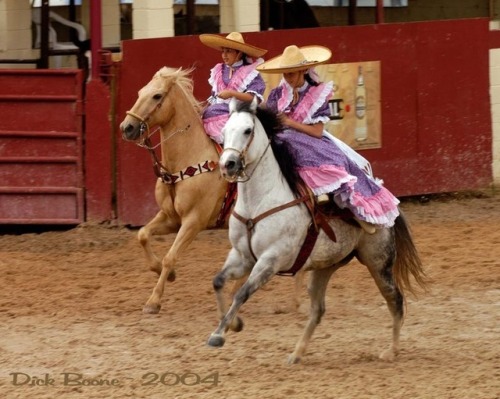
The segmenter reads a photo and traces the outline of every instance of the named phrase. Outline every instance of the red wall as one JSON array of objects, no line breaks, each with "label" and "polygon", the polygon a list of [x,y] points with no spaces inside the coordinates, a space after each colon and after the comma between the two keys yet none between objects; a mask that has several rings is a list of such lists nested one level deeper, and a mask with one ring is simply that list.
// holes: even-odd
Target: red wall
[{"label": "red wall", "polygon": [[[245,33],[245,38],[257,46],[269,49],[266,59],[280,54],[284,47],[291,44],[301,45],[318,44],[331,48],[334,62],[342,63],[381,60],[382,148],[361,151],[372,163],[375,174],[384,180],[387,187],[399,196],[482,188],[492,182],[492,136],[489,95],[489,37],[488,18],[475,19],[397,24],[390,24]],[[220,60],[220,54],[202,45],[196,36],[125,41],[118,85],[117,118],[118,124],[136,99],[137,91],[148,82],[156,71],[165,65],[186,68],[194,66],[195,94],[201,100],[209,95],[208,77],[210,68]],[[117,139],[117,214],[121,222],[139,225],[146,223],[157,211],[153,196],[154,177],[149,156],[146,151]]]}]

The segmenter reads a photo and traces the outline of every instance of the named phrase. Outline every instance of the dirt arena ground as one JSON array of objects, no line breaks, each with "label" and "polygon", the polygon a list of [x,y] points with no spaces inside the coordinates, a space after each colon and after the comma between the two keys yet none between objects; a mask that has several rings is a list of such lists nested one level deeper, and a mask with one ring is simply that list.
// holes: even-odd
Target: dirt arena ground
[{"label": "dirt arena ground", "polygon": [[[341,270],[332,278],[327,294],[327,312],[316,332],[301,364],[289,366],[285,363],[306,323],[308,305],[305,290],[299,312],[292,310],[293,281],[286,277],[277,277],[245,305],[241,314],[246,324],[242,332],[228,334],[224,348],[213,349],[206,346],[206,340],[217,324],[212,278],[223,262],[228,250],[227,231],[204,231],[180,260],[176,282],[168,284],[159,315],[143,315],[142,308],[156,282],[156,275],[148,270],[134,231],[121,226],[83,225],[73,229],[19,234],[9,229],[0,236],[0,385],[0,398],[273,398],[390,399],[394,398],[493,399],[500,397],[500,196],[490,191],[407,200],[402,205],[411,224],[416,243],[433,284],[430,294],[408,301],[408,312],[401,339],[401,352],[394,364],[380,361],[377,356],[390,342],[390,316],[367,271],[356,262]],[[154,245],[158,252],[169,246],[173,237],[155,239]]]}]

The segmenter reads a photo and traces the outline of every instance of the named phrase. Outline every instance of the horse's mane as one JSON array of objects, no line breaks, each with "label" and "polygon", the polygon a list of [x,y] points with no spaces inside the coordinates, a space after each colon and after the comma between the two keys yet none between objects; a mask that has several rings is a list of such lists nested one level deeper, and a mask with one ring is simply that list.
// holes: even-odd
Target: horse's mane
[{"label": "horse's mane", "polygon": [[176,84],[186,97],[189,103],[193,106],[197,113],[201,113],[202,105],[195,97],[193,93],[193,81],[191,77],[191,73],[193,72],[194,68],[185,69],[179,68],[177,69],[164,66],[159,70],[155,74],[153,78],[173,79],[175,84]]},{"label": "horse's mane", "polygon": [[[257,107],[255,114],[257,118],[261,123],[268,137],[271,141],[271,147],[284,177],[292,191],[297,196],[299,196],[299,186],[304,185],[304,184],[298,172],[293,150],[286,141],[281,140],[277,135],[283,128],[276,112],[264,107]],[[238,102],[237,109],[238,112],[246,112],[253,113],[249,102]]]}]

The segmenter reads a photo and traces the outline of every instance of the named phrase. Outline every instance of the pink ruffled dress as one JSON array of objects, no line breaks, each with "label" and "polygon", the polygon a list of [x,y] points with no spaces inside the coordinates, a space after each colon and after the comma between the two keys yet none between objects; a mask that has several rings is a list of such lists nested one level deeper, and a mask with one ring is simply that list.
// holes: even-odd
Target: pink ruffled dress
[{"label": "pink ruffled dress", "polygon": [[204,111],[202,117],[206,133],[215,141],[220,144],[223,144],[223,137],[222,130],[229,117],[229,105],[230,99],[225,100],[218,97],[218,93],[224,90],[234,90],[240,92],[245,92],[254,94],[259,100],[259,102],[263,100],[263,94],[265,90],[265,82],[255,68],[264,60],[260,58],[250,64],[244,66],[242,61],[237,62],[230,67],[222,63],[217,64],[211,71],[210,77],[208,81],[212,88],[211,97],[208,98],[209,105]]},{"label": "pink ruffled dress", "polygon": [[[362,170],[354,160],[350,158],[325,134],[320,138],[315,138],[288,127],[279,134],[279,138],[287,143],[295,156],[300,176],[316,195],[332,192],[335,203],[342,209],[347,208],[359,219],[380,226],[391,227],[399,213],[398,208],[399,200],[378,181]],[[285,113],[291,118],[300,123],[311,124],[328,121],[330,112],[328,105],[328,101],[332,93],[332,83],[323,83],[313,86],[306,82],[298,91],[298,101],[292,105],[293,91],[290,85],[282,78],[280,85],[271,92],[267,101],[266,106],[276,112]]]}]

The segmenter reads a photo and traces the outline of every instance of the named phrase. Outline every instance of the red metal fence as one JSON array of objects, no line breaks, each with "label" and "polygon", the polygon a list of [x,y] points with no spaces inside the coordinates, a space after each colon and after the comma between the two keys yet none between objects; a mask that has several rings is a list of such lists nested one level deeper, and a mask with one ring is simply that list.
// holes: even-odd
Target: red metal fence
[{"label": "red metal fence", "polygon": [[84,190],[83,186],[82,141],[83,115],[82,74],[81,70],[0,70],[0,224],[77,224],[84,221]]}]

